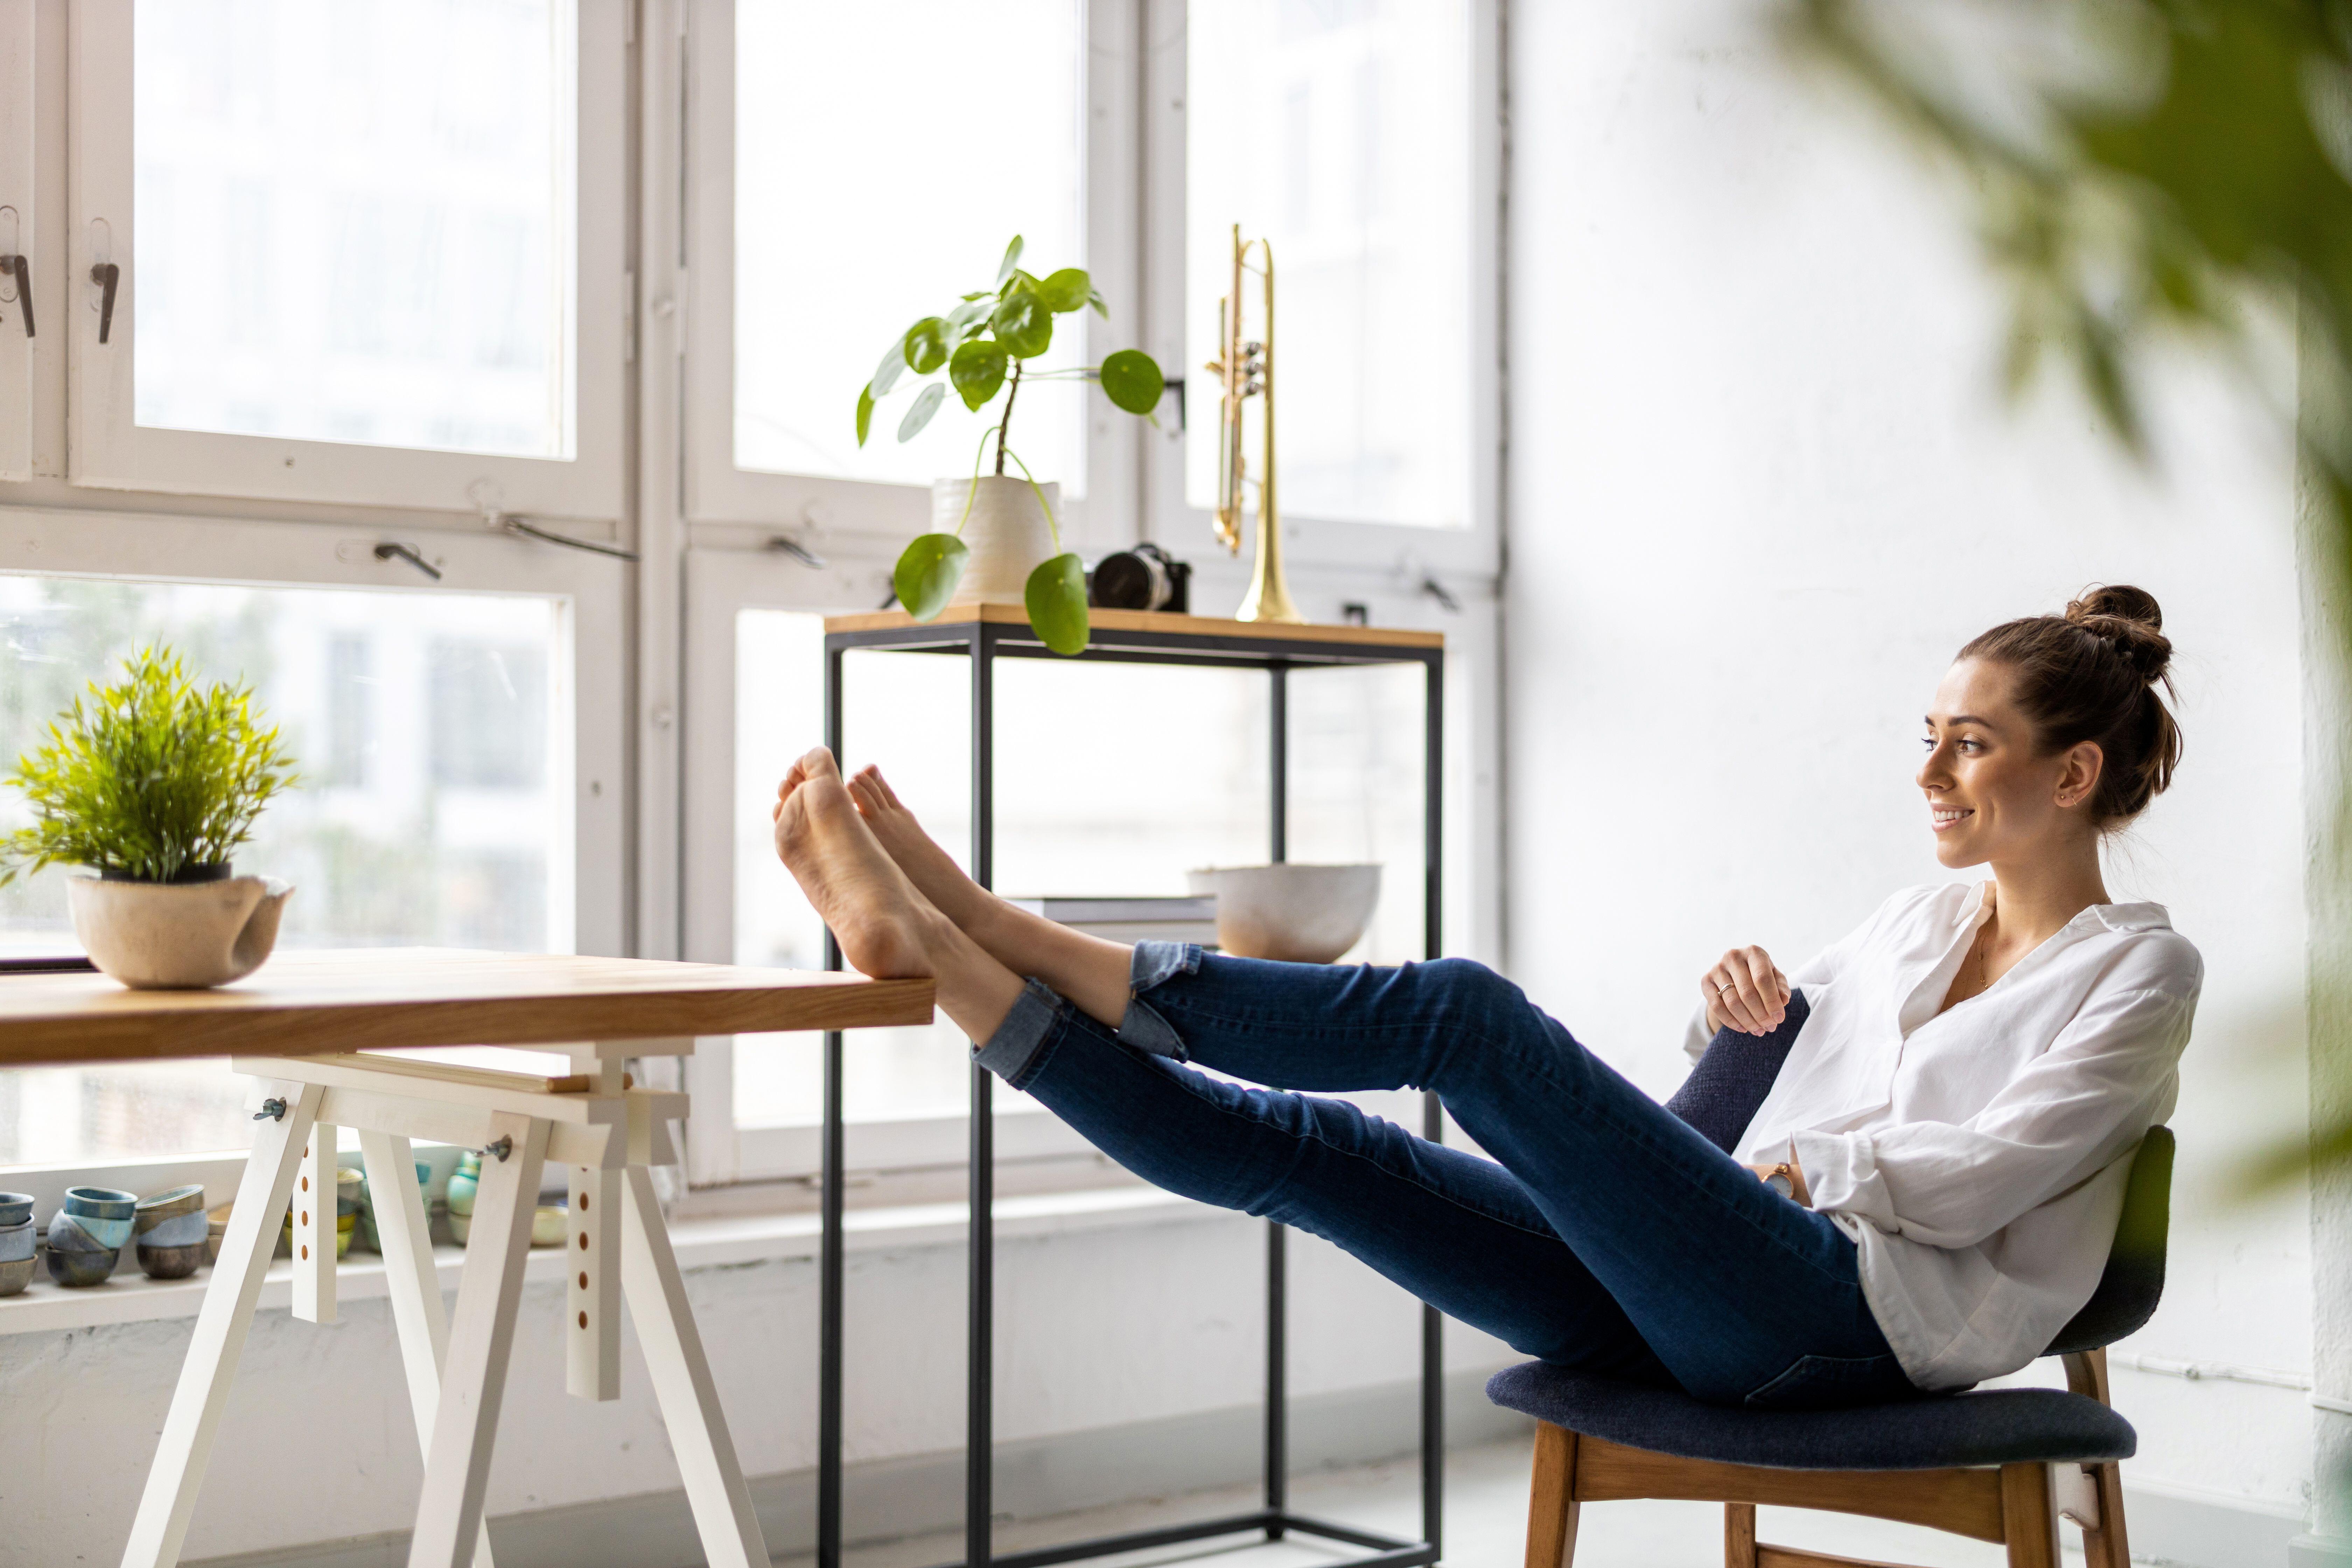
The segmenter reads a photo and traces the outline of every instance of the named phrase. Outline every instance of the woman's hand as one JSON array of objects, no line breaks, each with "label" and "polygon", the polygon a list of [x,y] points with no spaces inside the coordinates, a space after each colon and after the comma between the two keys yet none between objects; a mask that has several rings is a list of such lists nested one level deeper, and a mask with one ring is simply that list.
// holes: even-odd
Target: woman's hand
[{"label": "woman's hand", "polygon": [[1790,988],[1786,978],[1759,946],[1731,950],[1701,979],[1708,1033],[1728,1026],[1751,1035],[1765,1035],[1783,1023]]}]

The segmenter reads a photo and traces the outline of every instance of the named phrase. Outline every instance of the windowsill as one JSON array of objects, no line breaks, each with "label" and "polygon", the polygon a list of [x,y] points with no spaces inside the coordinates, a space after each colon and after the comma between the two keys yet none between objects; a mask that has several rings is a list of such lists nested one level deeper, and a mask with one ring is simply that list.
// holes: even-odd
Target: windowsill
[{"label": "windowsill", "polygon": [[[56,1331],[112,1324],[194,1317],[213,1278],[209,1269],[184,1280],[151,1281],[128,1258],[108,1283],[68,1290],[40,1273],[22,1294],[0,1300],[0,1335]],[[1006,1240],[1207,1217],[1222,1214],[1153,1187],[1124,1185],[998,1198],[994,1206],[996,1237]],[[812,1212],[677,1219],[669,1229],[679,1267],[687,1270],[815,1257],[821,1217]],[[961,1244],[967,1233],[968,1207],[956,1202],[852,1209],[845,1215],[847,1250],[862,1252]],[[338,1297],[345,1301],[381,1299],[388,1293],[383,1258],[374,1254],[353,1254],[338,1268]],[[257,1303],[262,1310],[289,1310],[291,1263],[282,1259],[271,1263]],[[526,1264],[526,1280],[556,1282],[566,1271],[562,1247],[533,1248]],[[446,1245],[434,1249],[439,1285],[445,1295],[457,1289],[464,1249]]]}]

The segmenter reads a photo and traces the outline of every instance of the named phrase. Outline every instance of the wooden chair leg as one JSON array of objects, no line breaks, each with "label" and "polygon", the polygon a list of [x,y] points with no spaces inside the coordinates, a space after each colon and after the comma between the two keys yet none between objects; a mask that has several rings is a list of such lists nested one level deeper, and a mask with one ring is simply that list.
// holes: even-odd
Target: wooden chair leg
[{"label": "wooden chair leg", "polygon": [[1580,1505],[1574,1498],[1578,1435],[1551,1424],[1538,1422],[1535,1439],[1525,1568],[1568,1568],[1572,1562]]},{"label": "wooden chair leg", "polygon": [[[2113,1461],[2085,1468],[2092,1472],[2099,1516],[2098,1527],[2083,1530],[2086,1568],[2129,1568],[2130,1561],[2119,1465]],[[2067,1353],[2063,1359],[2071,1391],[2112,1405],[2105,1349],[2101,1348],[2084,1352]]]},{"label": "wooden chair leg", "polygon": [[2056,1510],[2049,1465],[2039,1463],[2017,1463],[2000,1467],[2002,1517],[2009,1568],[2060,1568]]},{"label": "wooden chair leg", "polygon": [[1725,1507],[1725,1568],[1759,1568],[1759,1552],[1756,1508],[1753,1504],[1727,1503]]}]

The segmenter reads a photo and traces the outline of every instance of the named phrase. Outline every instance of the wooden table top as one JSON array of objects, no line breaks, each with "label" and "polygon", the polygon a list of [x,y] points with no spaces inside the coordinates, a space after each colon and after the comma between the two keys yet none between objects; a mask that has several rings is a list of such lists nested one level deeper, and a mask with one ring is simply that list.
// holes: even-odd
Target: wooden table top
[{"label": "wooden table top", "polygon": [[[1445,645],[1443,632],[1349,624],[1332,625],[1249,622],[1194,616],[1089,607],[1089,626],[1103,630],[1157,633],[1177,637],[1242,637],[1402,649],[1437,649]],[[1027,626],[1027,613],[1022,605],[989,604],[950,606],[926,626],[951,626],[980,622]],[[824,623],[826,632],[852,632],[898,628],[917,624],[905,610],[889,610],[828,616]]]},{"label": "wooden table top", "polygon": [[284,951],[242,982],[206,991],[135,991],[90,973],[0,975],[0,1068],[93,1061],[235,1055],[285,1056],[449,1045],[534,1046],[582,1041],[925,1024],[933,1016],[933,985],[929,980],[873,981],[858,975],[642,960],[412,948]]}]

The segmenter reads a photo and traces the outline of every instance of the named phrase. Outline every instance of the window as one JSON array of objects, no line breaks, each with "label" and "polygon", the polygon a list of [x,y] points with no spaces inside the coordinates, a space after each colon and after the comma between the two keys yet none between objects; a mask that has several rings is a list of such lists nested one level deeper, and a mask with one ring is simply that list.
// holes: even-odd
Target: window
[{"label": "window", "polygon": [[[433,945],[563,951],[572,943],[569,756],[551,767],[545,742],[551,729],[546,662],[562,648],[560,605],[543,597],[234,586],[0,575],[0,757],[13,762],[94,679],[109,679],[132,650],[167,641],[201,680],[247,680],[310,780],[266,810],[236,864],[293,882],[280,940],[287,946]],[[0,1164],[244,1147],[251,1140],[242,1082],[208,1062],[0,1074]],[[0,889],[0,945],[52,950],[73,947],[61,868]],[[24,820],[21,795],[0,789],[0,825]],[[530,668],[528,679],[500,683],[483,671]],[[486,767],[445,770],[450,752]]]},{"label": "window", "polygon": [[620,516],[624,47],[620,8],[566,0],[356,0],[323,8],[288,0],[96,0],[71,8],[77,137],[65,331],[76,366],[72,479],[102,486],[610,519]]},{"label": "window", "polygon": [[[1478,196],[1470,0],[1191,0],[1187,7],[1187,364],[1217,358],[1218,306],[1230,269],[1232,225],[1271,244],[1277,281],[1281,495],[1286,512],[1303,518],[1467,530],[1474,521],[1473,445]],[[1187,501],[1195,508],[1213,507],[1218,489],[1213,421],[1198,417],[1187,447]],[[1245,320],[1255,321],[1255,279]]]},{"label": "window", "polygon": [[[856,397],[899,332],[925,314],[944,314],[962,292],[992,284],[1003,246],[1017,232],[1033,268],[1086,267],[1111,309],[1059,318],[1048,365],[1072,365],[1139,341],[1135,257],[1133,7],[1104,0],[883,0],[848,7],[818,0],[699,0],[692,11],[694,184],[688,384],[688,514],[699,521],[782,521],[804,538],[837,533],[903,540],[929,520],[930,481],[971,471],[985,423],[952,397],[908,444],[895,439],[910,398],[886,401],[864,449],[855,440]],[[1059,480],[1076,529],[1131,529],[1131,507],[1108,515],[1087,498],[1123,497],[1138,461],[1135,420],[1105,417],[1099,398],[1076,383],[1023,387],[1012,443],[1040,480]]]},{"label": "window", "polygon": [[[992,283],[1003,246],[1017,231],[1032,268],[1087,266],[1083,224],[1085,24],[1079,0],[929,0],[845,6],[830,0],[739,0],[736,9],[734,462],[742,468],[920,485],[970,469],[984,420],[951,399],[919,437],[902,447],[894,433],[908,399],[887,404],[866,448],[856,447],[852,413],[856,394],[896,336],[922,314],[944,314],[962,292]],[[1066,384],[1024,388],[1018,451],[1073,499],[1085,495],[1085,387]],[[1083,336],[1066,317],[1044,368],[1078,363]],[[809,157],[847,126],[856,126],[853,156]],[[1003,84],[983,93],[985,134],[975,134],[973,83]],[[828,214],[821,240],[808,225],[814,213]]]},{"label": "window", "polygon": [[[24,479],[32,474],[31,410],[38,311],[16,275],[13,259],[35,249],[35,126],[33,82],[34,5],[27,0],[0,5],[0,480]],[[32,258],[27,257],[26,276],[33,272]]]}]

